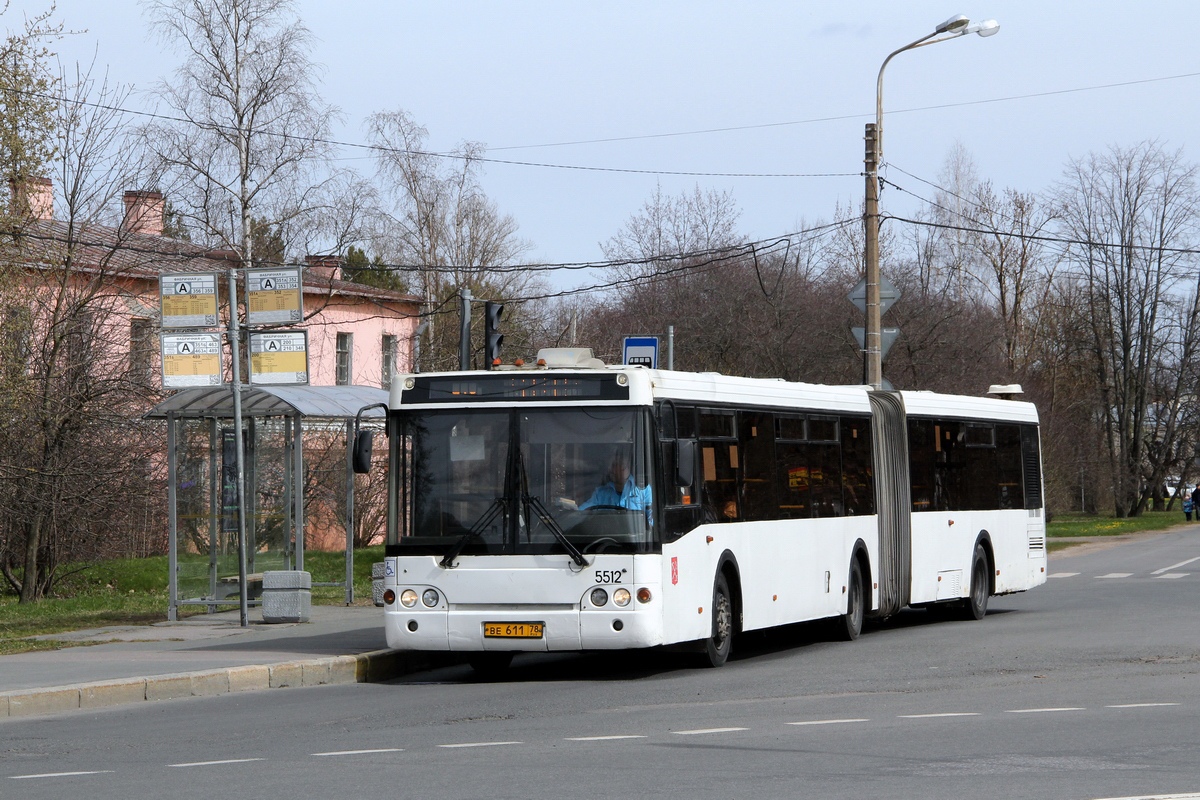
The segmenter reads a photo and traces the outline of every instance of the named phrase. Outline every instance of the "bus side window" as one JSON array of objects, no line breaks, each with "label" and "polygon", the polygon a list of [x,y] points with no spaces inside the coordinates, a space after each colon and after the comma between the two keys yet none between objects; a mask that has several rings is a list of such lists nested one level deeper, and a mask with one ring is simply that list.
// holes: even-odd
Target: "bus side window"
[{"label": "bus side window", "polygon": [[939,445],[935,438],[939,429],[929,420],[910,418],[908,422],[908,439],[909,449],[912,511],[917,512],[933,510],[934,490],[934,465]]},{"label": "bus side window", "polygon": [[741,412],[738,416],[739,438],[741,449],[741,486],[742,518],[749,521],[769,520],[777,518],[779,507],[776,495],[775,440],[775,428],[773,415],[769,412]]},{"label": "bus side window", "polygon": [[1025,504],[1022,475],[1020,427],[1015,424],[998,424],[996,428],[998,477],[999,485],[999,509],[1023,509]]},{"label": "bus side window", "polygon": [[810,472],[808,445],[802,442],[790,442],[778,441],[776,445],[777,459],[777,469],[779,470],[781,490],[779,517],[783,519],[808,518],[812,516],[811,499]]},{"label": "bus side window", "polygon": [[869,421],[864,419],[843,417],[841,423],[843,501],[845,505],[845,515],[861,515],[874,513],[874,490],[871,471],[872,458]]},{"label": "bus side window", "polygon": [[735,442],[719,442],[701,441],[700,446],[702,487],[702,498],[705,520],[711,522],[734,522],[742,518],[737,492],[738,448]]}]

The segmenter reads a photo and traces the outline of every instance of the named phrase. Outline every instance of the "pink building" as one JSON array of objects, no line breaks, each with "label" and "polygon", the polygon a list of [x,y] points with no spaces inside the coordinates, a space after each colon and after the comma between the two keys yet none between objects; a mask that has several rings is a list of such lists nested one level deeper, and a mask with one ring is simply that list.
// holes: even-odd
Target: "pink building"
[{"label": "pink building", "polygon": [[[36,179],[21,198],[31,218],[24,228],[30,234],[26,259],[54,271],[68,267],[79,287],[92,281],[109,300],[92,304],[103,311],[104,320],[94,322],[107,350],[124,350],[128,361],[154,379],[147,383],[161,387],[161,363],[158,351],[160,275],[186,272],[218,273],[224,325],[228,319],[228,268],[240,266],[234,252],[208,249],[164,236],[165,197],[157,191],[129,191],[124,194],[124,219],[120,227],[72,224],[54,219],[52,187],[47,179]],[[392,375],[411,370],[414,333],[419,322],[420,298],[341,280],[339,256],[307,256],[304,271],[304,324],[286,327],[308,330],[309,385],[363,385],[389,388]],[[226,343],[226,377],[231,373],[229,351]]]}]

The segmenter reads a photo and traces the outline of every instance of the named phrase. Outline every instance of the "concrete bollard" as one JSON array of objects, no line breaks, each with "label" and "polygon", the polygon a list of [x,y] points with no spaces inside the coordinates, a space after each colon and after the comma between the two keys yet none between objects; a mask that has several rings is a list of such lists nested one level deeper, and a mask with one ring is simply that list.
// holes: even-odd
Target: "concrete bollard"
[{"label": "concrete bollard", "polygon": [[263,621],[267,623],[300,622],[309,622],[311,614],[311,574],[305,571],[288,570],[263,572],[262,611]]},{"label": "concrete bollard", "polygon": [[385,569],[386,565],[385,562],[376,562],[372,564],[372,594],[374,605],[381,608],[384,604],[383,600]]}]

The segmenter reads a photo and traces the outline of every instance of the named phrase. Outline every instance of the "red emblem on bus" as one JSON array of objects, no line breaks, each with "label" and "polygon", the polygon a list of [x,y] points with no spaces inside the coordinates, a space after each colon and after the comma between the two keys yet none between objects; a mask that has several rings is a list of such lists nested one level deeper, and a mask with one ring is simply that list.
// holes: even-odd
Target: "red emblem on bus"
[{"label": "red emblem on bus", "polygon": [[673,585],[677,585],[679,577],[678,562],[678,557],[671,557],[671,581]]}]

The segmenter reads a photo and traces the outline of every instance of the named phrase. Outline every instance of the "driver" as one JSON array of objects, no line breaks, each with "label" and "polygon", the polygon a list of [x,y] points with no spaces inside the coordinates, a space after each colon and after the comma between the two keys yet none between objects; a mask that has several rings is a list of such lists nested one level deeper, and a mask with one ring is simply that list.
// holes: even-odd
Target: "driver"
[{"label": "driver", "polygon": [[648,524],[653,524],[652,513],[652,499],[650,485],[639,486],[630,473],[628,456],[622,450],[616,450],[610,465],[604,482],[596,488],[590,498],[578,506],[581,510],[600,506],[618,507],[633,510],[645,510]]}]

